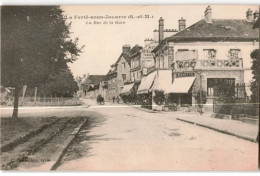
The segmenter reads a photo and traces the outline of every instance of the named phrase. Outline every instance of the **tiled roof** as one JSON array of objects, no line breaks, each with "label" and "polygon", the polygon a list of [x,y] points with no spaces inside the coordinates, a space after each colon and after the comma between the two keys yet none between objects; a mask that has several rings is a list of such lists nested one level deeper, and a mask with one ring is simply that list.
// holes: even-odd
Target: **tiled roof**
[{"label": "tiled roof", "polygon": [[152,51],[155,52],[168,41],[180,42],[201,41],[248,41],[259,40],[259,32],[258,30],[254,30],[253,27],[254,22],[248,22],[247,20],[237,19],[213,19],[213,23],[208,23],[203,19],[185,29],[172,36],[165,39]]},{"label": "tiled roof", "polygon": [[140,54],[140,52],[142,48],[141,46],[137,45],[136,45],[130,50],[131,51],[127,54],[132,57],[132,56],[136,54]]},{"label": "tiled roof", "polygon": [[105,79],[105,75],[89,75],[83,82],[83,84],[92,84],[97,85],[98,84]]},{"label": "tiled roof", "polygon": [[[128,54],[122,53],[120,57],[120,59],[122,55],[130,66],[131,63],[131,58]],[[118,59],[117,63],[119,61]]]},{"label": "tiled roof", "polygon": [[108,80],[109,79],[109,75],[110,76],[117,73],[117,71],[115,70],[111,71],[113,70],[110,69],[106,76],[106,79],[104,80]]},{"label": "tiled roof", "polygon": [[[130,53],[125,54],[127,53],[121,53],[121,54],[117,60],[113,65],[112,63],[112,67],[114,64],[114,66],[118,64],[117,63],[120,61],[121,57],[125,57],[124,58],[129,65],[131,65],[131,61],[132,55],[133,57],[136,53],[140,53],[140,51],[142,48],[141,46],[137,45],[136,45],[128,52]],[[110,69],[106,76],[106,79],[104,80],[108,80],[110,78],[108,77],[117,73],[117,70],[113,70],[113,71]]]}]

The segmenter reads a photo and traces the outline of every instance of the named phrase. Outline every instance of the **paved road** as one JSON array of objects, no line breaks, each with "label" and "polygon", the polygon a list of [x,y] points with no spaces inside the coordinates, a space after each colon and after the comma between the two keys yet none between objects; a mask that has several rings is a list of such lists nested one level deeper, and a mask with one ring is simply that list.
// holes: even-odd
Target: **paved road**
[{"label": "paved road", "polygon": [[[89,117],[89,125],[81,132],[76,141],[69,149],[67,154],[63,157],[63,163],[57,170],[257,170],[258,144],[207,129],[182,122],[176,120],[176,116],[172,114],[149,113],[130,107],[121,107],[116,105],[106,103],[110,106],[93,106],[85,110]],[[85,99],[86,104],[94,103]]]}]

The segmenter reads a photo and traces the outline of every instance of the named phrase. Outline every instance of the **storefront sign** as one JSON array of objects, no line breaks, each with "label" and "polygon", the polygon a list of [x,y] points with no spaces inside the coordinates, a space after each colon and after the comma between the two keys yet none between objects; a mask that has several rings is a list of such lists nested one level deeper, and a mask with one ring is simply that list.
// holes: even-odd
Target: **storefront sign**
[{"label": "storefront sign", "polygon": [[191,77],[196,75],[192,72],[187,72],[189,73],[176,73],[176,78],[179,77]]}]

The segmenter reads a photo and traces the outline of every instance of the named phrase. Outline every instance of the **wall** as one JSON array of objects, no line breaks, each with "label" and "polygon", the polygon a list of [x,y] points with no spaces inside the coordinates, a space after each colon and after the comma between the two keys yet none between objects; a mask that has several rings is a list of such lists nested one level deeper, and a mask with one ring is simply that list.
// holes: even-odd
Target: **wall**
[{"label": "wall", "polygon": [[131,82],[140,81],[142,78],[141,66],[140,69],[133,71],[131,71]]},{"label": "wall", "polygon": [[108,81],[108,97],[107,95],[108,100],[112,100],[113,97],[116,97],[117,81],[117,77],[118,76],[114,75],[110,77]]},{"label": "wall", "polygon": [[243,67],[245,70],[244,79],[245,83],[249,83],[252,79],[252,75],[250,69],[252,64],[250,54],[253,50],[258,49],[259,45],[259,42],[191,42],[187,43],[174,43],[174,54],[176,59],[176,53],[178,49],[185,49],[194,50],[194,49],[198,51],[198,59],[201,60],[205,60],[203,49],[213,49],[217,50],[216,59],[218,59],[223,60],[228,59],[228,51],[231,49],[240,49],[241,51],[241,55],[240,56],[243,60]]}]

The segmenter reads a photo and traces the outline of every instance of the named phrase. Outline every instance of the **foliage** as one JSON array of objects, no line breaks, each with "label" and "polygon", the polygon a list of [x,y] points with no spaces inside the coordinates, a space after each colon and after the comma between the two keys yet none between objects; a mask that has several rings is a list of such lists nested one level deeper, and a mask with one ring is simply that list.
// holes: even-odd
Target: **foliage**
[{"label": "foliage", "polygon": [[150,91],[148,94],[137,94],[136,99],[137,99],[136,104],[141,105],[142,107],[151,109],[152,108],[151,104],[152,106],[152,95]]},{"label": "foliage", "polygon": [[97,97],[97,102],[101,104],[102,103],[104,103],[104,98],[99,94]]},{"label": "foliage", "polygon": [[45,96],[66,97],[72,97],[74,93],[76,93],[78,89],[78,86],[76,81],[75,81],[71,72],[69,69],[64,69],[66,70],[61,71],[59,75],[57,75],[49,80],[48,83],[40,85],[39,94],[41,94]]},{"label": "foliage", "polygon": [[155,92],[154,100],[157,105],[161,105],[165,102],[165,98],[164,91],[155,90],[154,94]]},{"label": "foliage", "polygon": [[136,94],[135,93],[131,93],[126,95],[121,95],[121,97],[124,103],[136,103]]},{"label": "foliage", "polygon": [[[207,98],[207,92],[203,90],[200,91],[200,90],[193,92],[193,95],[199,105],[206,104]],[[200,96],[201,93],[202,96]]]},{"label": "foliage", "polygon": [[56,76],[63,74],[68,68],[67,63],[75,61],[84,47],[78,47],[78,39],[72,40],[69,35],[70,25],[66,23],[63,17],[62,10],[57,6],[3,6],[1,9],[2,17],[1,40],[2,44],[1,51],[2,49],[1,85],[8,87],[15,87],[17,93],[15,93],[14,114],[13,116],[17,116],[18,110],[18,101],[19,89],[24,85],[28,85],[28,87],[34,87],[43,85],[51,81],[51,85],[56,80],[60,81]]},{"label": "foliage", "polygon": [[253,77],[253,81],[251,83],[250,88],[252,92],[251,98],[251,102],[254,103],[259,103],[259,90],[260,92],[259,88],[260,84],[259,85],[260,81],[260,50],[258,49],[254,50],[251,54],[252,62],[253,63],[251,68],[252,70]]},{"label": "foliage", "polygon": [[221,101],[225,103],[234,103],[236,101],[235,98],[235,85],[225,84],[219,84],[217,88],[218,92],[218,95]]}]

